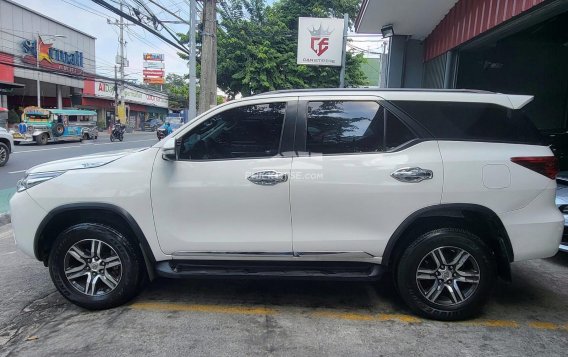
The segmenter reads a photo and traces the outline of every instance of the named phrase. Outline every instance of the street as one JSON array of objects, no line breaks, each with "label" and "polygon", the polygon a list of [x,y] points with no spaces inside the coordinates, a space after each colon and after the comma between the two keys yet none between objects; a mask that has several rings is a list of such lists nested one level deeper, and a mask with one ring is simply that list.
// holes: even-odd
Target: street
[{"label": "street", "polygon": [[450,355],[473,356],[485,355],[502,356],[565,356],[568,343],[568,287],[564,282],[568,273],[568,255],[564,254],[548,259],[516,263],[512,265],[513,283],[499,281],[490,302],[481,316],[469,321],[448,323],[424,320],[411,314],[393,291],[393,287],[387,276],[377,283],[258,280],[156,280],[130,304],[110,310],[91,312],[71,304],[58,293],[51,282],[47,268],[16,250],[10,225],[3,225],[0,231],[0,356],[69,356],[88,353],[99,356],[153,355],[158,356],[197,355],[201,356],[270,355],[370,356],[409,355],[431,356]]},{"label": "street", "polygon": [[24,144],[16,146],[6,166],[0,168],[0,214],[8,211],[8,200],[15,191],[17,182],[23,175],[26,170],[36,165],[51,161],[86,155],[142,148],[150,146],[157,142],[156,132],[136,132],[125,134],[125,140],[122,142],[110,142],[108,134],[102,132],[98,139],[85,141],[81,143],[75,142],[70,142],[54,143],[43,146],[39,146],[35,144]]}]

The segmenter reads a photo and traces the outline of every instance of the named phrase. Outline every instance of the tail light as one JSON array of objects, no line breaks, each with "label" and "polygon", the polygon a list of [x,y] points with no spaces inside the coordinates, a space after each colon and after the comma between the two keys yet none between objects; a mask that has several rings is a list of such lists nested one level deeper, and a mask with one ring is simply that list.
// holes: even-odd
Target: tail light
[{"label": "tail light", "polygon": [[545,176],[551,179],[555,179],[559,171],[558,164],[558,160],[553,156],[548,156],[544,157],[515,157],[511,158],[511,161],[529,169]]}]

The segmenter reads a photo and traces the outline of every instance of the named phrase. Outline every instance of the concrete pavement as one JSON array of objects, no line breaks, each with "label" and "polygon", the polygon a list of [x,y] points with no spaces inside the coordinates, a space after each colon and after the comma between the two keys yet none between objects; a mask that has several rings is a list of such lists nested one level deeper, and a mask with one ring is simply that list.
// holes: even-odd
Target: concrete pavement
[{"label": "concrete pavement", "polygon": [[482,315],[470,321],[447,323],[420,319],[410,313],[395,293],[388,277],[377,283],[361,283],[266,280],[156,280],[129,305],[105,311],[90,312],[70,304],[55,290],[44,265],[16,251],[9,224],[0,228],[0,356],[67,356],[89,354],[100,356],[241,356],[411,356],[565,356],[568,348],[568,255],[559,255],[550,259],[516,263],[512,268],[514,283],[500,282]]}]

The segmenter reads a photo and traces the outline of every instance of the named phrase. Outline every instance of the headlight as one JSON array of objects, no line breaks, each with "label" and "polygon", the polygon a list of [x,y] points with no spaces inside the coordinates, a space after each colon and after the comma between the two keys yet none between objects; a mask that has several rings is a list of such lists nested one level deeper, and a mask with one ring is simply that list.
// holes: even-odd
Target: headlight
[{"label": "headlight", "polygon": [[21,192],[32,187],[49,180],[59,176],[66,171],[54,171],[52,172],[39,173],[33,174],[29,174],[21,180],[18,181],[17,186],[17,192]]}]

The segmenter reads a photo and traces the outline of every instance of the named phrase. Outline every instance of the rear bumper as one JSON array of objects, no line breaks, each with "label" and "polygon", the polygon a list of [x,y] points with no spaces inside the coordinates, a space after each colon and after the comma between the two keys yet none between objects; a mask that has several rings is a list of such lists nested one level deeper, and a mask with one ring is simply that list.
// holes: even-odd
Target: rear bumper
[{"label": "rear bumper", "polygon": [[564,217],[554,203],[555,189],[547,189],[528,205],[521,209],[500,214],[499,216],[509,236],[513,250],[515,261],[552,257],[558,252],[564,229]]}]

